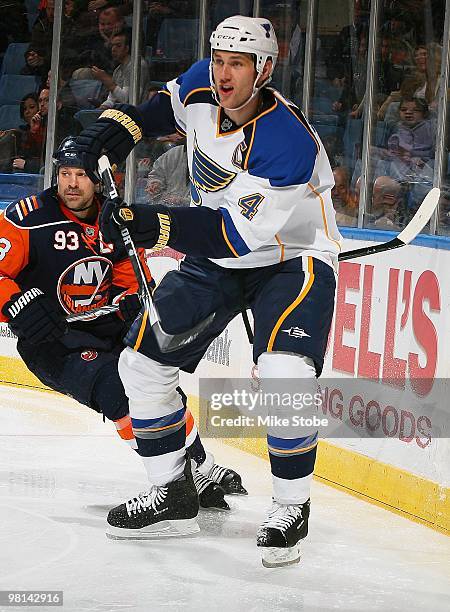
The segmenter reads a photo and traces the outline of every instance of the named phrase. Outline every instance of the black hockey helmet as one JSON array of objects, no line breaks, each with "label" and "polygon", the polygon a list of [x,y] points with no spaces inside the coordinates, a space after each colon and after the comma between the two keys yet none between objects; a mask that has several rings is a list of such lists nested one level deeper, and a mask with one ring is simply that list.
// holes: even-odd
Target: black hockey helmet
[{"label": "black hockey helmet", "polygon": [[[68,136],[62,141],[53,157],[52,187],[57,187],[58,172],[60,167],[65,166],[85,169],[85,165],[82,152],[81,152],[74,136]],[[99,176],[95,175],[97,180],[93,183],[100,183],[101,181]],[[92,181],[91,173],[89,177]]]}]

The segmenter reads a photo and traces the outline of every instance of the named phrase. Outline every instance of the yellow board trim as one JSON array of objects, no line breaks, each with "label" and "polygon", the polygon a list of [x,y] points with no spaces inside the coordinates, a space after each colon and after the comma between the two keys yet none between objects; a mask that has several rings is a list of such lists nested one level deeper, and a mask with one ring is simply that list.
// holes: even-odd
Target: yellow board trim
[{"label": "yellow board trim", "polygon": [[[319,440],[315,471],[315,478],[325,484],[344,491],[364,500],[450,536],[450,488],[390,465],[323,440]],[[18,387],[28,387],[56,394],[41,383],[26,367],[21,360],[15,357],[0,356],[0,382]],[[229,438],[222,441],[227,444],[268,460],[267,446],[265,438]],[[191,413],[198,422],[198,398],[191,395],[188,401]]]},{"label": "yellow board trim", "polygon": [[[372,504],[376,505],[440,532],[450,536],[450,488],[439,484],[396,467],[336,445],[324,440],[319,440],[314,475],[315,479],[334,488],[341,490]],[[222,439],[224,443],[264,459],[268,461],[267,443],[265,438],[228,438]],[[199,399],[195,396],[189,395],[188,402],[192,413],[198,424]]]}]

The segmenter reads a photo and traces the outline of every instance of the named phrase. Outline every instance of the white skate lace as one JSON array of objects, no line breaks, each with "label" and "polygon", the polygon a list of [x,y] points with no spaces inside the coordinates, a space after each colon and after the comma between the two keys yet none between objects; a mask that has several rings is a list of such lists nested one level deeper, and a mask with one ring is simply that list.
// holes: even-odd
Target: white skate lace
[{"label": "white skate lace", "polygon": [[193,473],[193,478],[197,493],[199,495],[203,492],[212,481],[209,477],[207,477],[197,470],[196,469]]},{"label": "white skate lace", "polygon": [[157,505],[161,504],[165,499],[168,491],[168,487],[153,486],[150,491],[140,493],[135,497],[129,500],[125,504],[128,515],[140,513],[151,508],[156,512],[157,510]]},{"label": "white skate lace", "polygon": [[227,474],[228,470],[228,469],[217,464],[213,464],[208,474],[208,478],[209,478],[215,482],[220,484],[220,482],[225,475]]},{"label": "white skate lace", "polygon": [[285,530],[291,526],[302,514],[302,505],[282,505],[274,501],[268,513],[267,519],[262,523],[261,528],[272,528]]}]

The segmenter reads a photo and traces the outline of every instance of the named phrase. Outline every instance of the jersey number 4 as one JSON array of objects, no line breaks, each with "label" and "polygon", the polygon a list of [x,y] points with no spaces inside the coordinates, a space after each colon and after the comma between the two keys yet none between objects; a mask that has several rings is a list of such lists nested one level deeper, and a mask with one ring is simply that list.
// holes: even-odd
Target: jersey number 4
[{"label": "jersey number 4", "polygon": [[251,221],[257,212],[260,203],[264,200],[264,196],[257,193],[241,197],[238,203],[241,209],[241,214],[246,218]]}]

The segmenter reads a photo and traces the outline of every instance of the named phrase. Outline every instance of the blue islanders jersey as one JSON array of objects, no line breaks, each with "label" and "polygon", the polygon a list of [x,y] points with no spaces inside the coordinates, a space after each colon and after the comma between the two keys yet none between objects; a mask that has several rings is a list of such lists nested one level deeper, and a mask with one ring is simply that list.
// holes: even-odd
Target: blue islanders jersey
[{"label": "blue islanders jersey", "polygon": [[[316,257],[336,268],[341,238],[336,224],[331,195],[334,179],[327,155],[317,134],[297,107],[272,88],[263,88],[264,103],[260,113],[241,127],[233,123],[214,99],[209,84],[208,59],[194,64],[186,73],[167,84],[164,92],[158,95],[169,97],[177,129],[186,135],[191,189],[191,205],[219,209],[223,217],[222,228],[226,242],[236,257],[211,260],[220,266],[232,268],[244,268],[265,266],[304,255]],[[143,113],[147,127],[151,122],[150,113]]]}]

